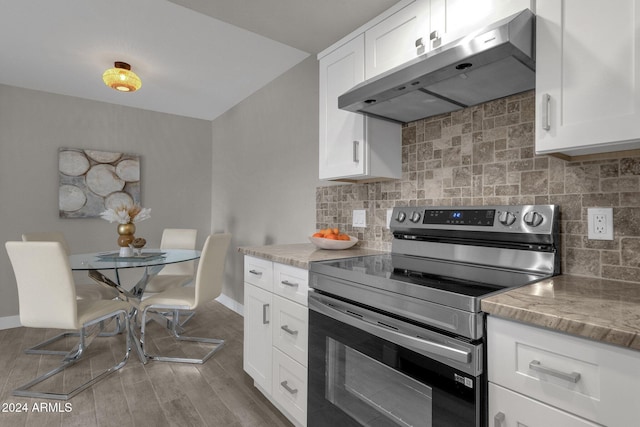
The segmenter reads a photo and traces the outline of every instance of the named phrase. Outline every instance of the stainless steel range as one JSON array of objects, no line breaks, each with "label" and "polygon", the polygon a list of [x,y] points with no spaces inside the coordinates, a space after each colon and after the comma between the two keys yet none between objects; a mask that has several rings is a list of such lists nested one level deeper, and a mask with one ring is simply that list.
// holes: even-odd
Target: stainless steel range
[{"label": "stainless steel range", "polygon": [[481,298],[560,273],[558,225],[558,207],[553,205],[520,205],[512,206],[439,207],[395,207],[391,223],[393,238],[391,253],[312,263],[310,268],[309,323],[309,377],[308,426],[486,426],[486,387],[484,334],[484,315],[480,308]]}]

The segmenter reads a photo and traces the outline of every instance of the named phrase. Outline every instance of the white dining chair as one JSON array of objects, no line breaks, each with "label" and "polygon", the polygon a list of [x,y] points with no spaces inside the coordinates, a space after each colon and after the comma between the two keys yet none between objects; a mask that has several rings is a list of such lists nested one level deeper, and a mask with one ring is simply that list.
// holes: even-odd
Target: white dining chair
[{"label": "white dining chair", "polygon": [[[67,400],[94,384],[109,374],[121,368],[128,360],[131,344],[131,331],[129,327],[129,313],[132,308],[129,303],[121,300],[88,299],[80,300],[76,299],[76,289],[67,254],[61,242],[16,242],[12,241],[5,244],[14,272],[18,290],[20,323],[25,327],[76,330],[79,335],[79,342],[72,350],[68,352],[59,366],[13,390],[13,396]],[[63,371],[78,362],[92,340],[104,327],[105,323],[115,317],[125,324],[126,340],[124,356],[121,361],[97,374],[90,379],[66,392],[34,391],[33,387]],[[64,381],[60,380],[60,384],[67,383],[66,375]]]},{"label": "white dining chair", "polygon": [[[195,261],[187,261],[167,265],[156,275],[150,278],[145,287],[145,293],[149,294],[161,292],[173,287],[179,287],[190,283],[193,279],[195,268]],[[168,228],[163,230],[160,246],[160,249],[187,249],[194,250],[196,246],[197,233],[197,229],[182,229]]]},{"label": "white dining chair", "polygon": [[[150,278],[145,287],[143,298],[146,298],[152,295],[174,287],[179,287],[187,285],[192,282],[195,270],[195,261],[188,261],[179,263],[168,264],[156,275]],[[197,237],[197,229],[188,229],[166,228],[163,232],[161,240],[160,249],[186,249],[195,250]],[[179,324],[183,325],[189,321],[196,313],[191,311],[189,312],[180,312],[179,315],[185,316]]]},{"label": "white dining chair", "polygon": [[[179,323],[179,310],[195,310],[201,305],[214,299],[220,295],[222,289],[224,268],[227,253],[231,238],[231,234],[215,234],[208,236],[203,247],[195,277],[195,285],[187,287],[174,287],[154,295],[141,301],[139,309],[142,313],[141,326],[141,345],[144,356],[152,360],[191,363],[203,363],[224,346],[224,340],[209,338],[194,337],[182,335],[182,328]],[[147,317],[152,313],[163,316],[167,328],[176,340],[213,344],[213,348],[201,358],[172,357],[149,353],[146,332]]]},{"label": "white dining chair", "polygon": [[[79,300],[89,300],[112,299],[116,298],[120,295],[116,289],[103,284],[93,283],[75,283],[76,298]],[[79,332],[64,332],[57,335],[24,350],[25,354],[65,355],[67,351],[57,350],[51,350],[45,349],[53,343],[65,338],[79,336]],[[31,232],[22,234],[22,241],[32,241],[59,242],[62,246],[66,255],[70,255],[70,248],[62,232],[55,231],[49,232]],[[100,336],[112,336],[122,332],[122,325],[116,317],[114,331],[101,332]]]}]

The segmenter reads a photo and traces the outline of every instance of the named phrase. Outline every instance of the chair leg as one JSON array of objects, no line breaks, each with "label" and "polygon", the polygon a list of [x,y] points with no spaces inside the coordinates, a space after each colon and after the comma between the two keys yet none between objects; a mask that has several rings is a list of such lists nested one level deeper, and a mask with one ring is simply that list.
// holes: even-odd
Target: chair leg
[{"label": "chair leg", "polygon": [[224,344],[224,340],[209,338],[182,336],[178,329],[182,330],[179,320],[179,310],[175,309],[171,310],[171,320],[166,316],[164,316],[167,321],[167,328],[171,334],[176,340],[214,344],[215,346],[201,358],[183,358],[158,355],[148,353],[145,345],[146,335],[146,319],[149,314],[149,310],[157,309],[168,314],[166,307],[155,307],[152,305],[145,308],[142,315],[141,326],[141,336],[140,340],[143,352],[145,357],[151,360],[185,363],[191,363],[202,364],[217,352],[223,348]]},{"label": "chair leg", "polygon": [[[66,355],[70,352],[67,350],[48,350],[43,348],[62,339],[69,337],[80,337],[80,332],[64,332],[24,350],[25,354],[54,355]],[[106,331],[108,332],[101,331],[97,336],[104,337],[109,337],[114,336],[123,332],[123,326],[119,316],[115,320],[115,327],[113,331]]]},{"label": "chair leg", "polygon": [[34,386],[52,377],[78,362],[86,347],[84,338],[88,327],[105,320],[114,316],[114,312],[108,315],[83,325],[79,333],[80,339],[80,343],[70,352],[68,352],[61,365],[27,383],[22,386],[15,389],[12,393],[15,396],[52,399],[61,400],[67,400],[81,392],[122,367],[126,364],[130,353],[131,345],[131,338],[128,314],[124,309],[117,312],[116,316],[124,318],[125,327],[127,332],[126,337],[126,349],[125,354],[122,360],[111,367],[103,371],[88,381],[76,387],[68,393],[42,392],[29,390]]}]

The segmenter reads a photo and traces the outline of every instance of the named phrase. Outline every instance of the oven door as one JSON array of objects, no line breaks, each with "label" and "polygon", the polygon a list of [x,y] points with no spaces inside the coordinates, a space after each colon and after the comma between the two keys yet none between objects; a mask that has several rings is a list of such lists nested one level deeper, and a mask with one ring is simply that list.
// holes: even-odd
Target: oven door
[{"label": "oven door", "polygon": [[482,345],[459,341],[423,328],[311,290],[309,296],[308,427],[390,426],[445,427],[481,426],[484,418],[485,377],[482,373]]}]

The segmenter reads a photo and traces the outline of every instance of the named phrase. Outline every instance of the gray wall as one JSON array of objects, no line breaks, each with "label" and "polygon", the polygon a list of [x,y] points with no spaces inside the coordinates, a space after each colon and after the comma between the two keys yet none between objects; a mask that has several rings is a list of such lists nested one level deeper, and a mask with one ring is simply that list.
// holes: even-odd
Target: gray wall
[{"label": "gray wall", "polygon": [[307,238],[315,229],[315,187],[321,184],[318,177],[318,63],[314,56],[308,58],[223,115],[213,121],[213,141],[212,230],[217,231],[227,230],[233,234],[232,249],[228,263],[224,294],[242,305],[243,299],[243,259],[236,247],[309,242]]},{"label": "gray wall", "polygon": [[[201,246],[211,227],[211,122],[7,86],[0,85],[0,242],[20,240],[22,232],[56,230],[64,232],[73,252],[108,250],[117,249],[116,225],[100,219],[59,219],[58,211],[57,151],[59,147],[76,147],[135,153],[141,155],[142,205],[152,209],[151,218],[138,224],[136,235],[145,237],[151,247],[159,245],[162,229],[166,227],[186,227],[198,229],[198,245]],[[5,249],[0,249],[0,319],[18,314],[18,302],[14,276]]]}]

